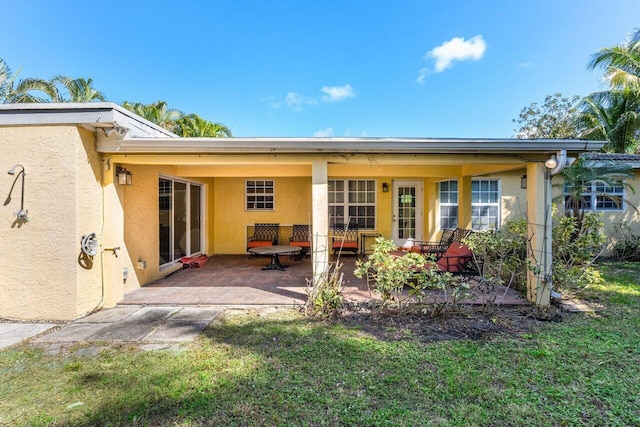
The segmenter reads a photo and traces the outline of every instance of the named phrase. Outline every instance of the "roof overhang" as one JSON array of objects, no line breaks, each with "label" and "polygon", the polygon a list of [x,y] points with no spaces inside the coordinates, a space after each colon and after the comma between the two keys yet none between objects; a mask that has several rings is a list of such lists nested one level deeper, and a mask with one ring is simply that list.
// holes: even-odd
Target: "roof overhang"
[{"label": "roof overhang", "polygon": [[100,138],[97,146],[98,152],[116,154],[193,154],[200,153],[253,154],[257,153],[268,154],[297,154],[302,153],[323,154],[453,154],[457,153],[470,154],[501,154],[505,153],[518,154],[554,153],[560,150],[565,150],[570,153],[598,150],[604,145],[605,141],[565,140],[481,139],[429,138],[178,138],[129,138],[122,140]]},{"label": "roof overhang", "polygon": [[114,103],[108,102],[96,102],[94,103],[36,103],[14,104],[0,104],[0,126],[68,125],[77,125],[93,130],[108,130],[120,125],[128,130],[128,135],[132,137],[153,137],[176,138],[176,135]]},{"label": "roof overhang", "polygon": [[[181,138],[112,102],[96,103],[54,103],[8,104],[0,105],[0,126],[60,125],[71,124],[96,130],[98,152],[106,154],[149,155],[164,154],[180,155],[209,154],[234,154],[238,155],[253,154],[363,154],[509,154],[513,155],[550,154],[563,150],[572,155],[601,149],[607,141],[592,141],[568,139],[545,139],[437,138],[380,137],[376,138],[228,138]],[[115,133],[110,131],[117,128],[124,131]]]}]

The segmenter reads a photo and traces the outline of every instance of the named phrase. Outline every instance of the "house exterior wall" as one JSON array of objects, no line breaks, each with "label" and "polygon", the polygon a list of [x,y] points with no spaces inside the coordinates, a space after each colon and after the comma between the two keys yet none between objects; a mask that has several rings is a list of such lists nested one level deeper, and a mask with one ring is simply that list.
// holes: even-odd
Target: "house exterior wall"
[{"label": "house exterior wall", "polygon": [[246,254],[246,238],[252,230],[251,226],[256,223],[278,223],[282,225],[279,238],[279,243],[287,245],[291,230],[285,225],[300,224],[310,224],[311,218],[311,177],[285,177],[271,178],[265,175],[255,179],[273,179],[275,187],[275,211],[245,211],[245,178],[215,178],[212,193],[214,210],[212,223],[214,248],[213,253],[218,254]]},{"label": "house exterior wall", "polygon": [[102,229],[101,164],[93,148],[95,141],[93,132],[72,126],[33,126],[25,127],[0,128],[0,146],[3,154],[0,160],[0,190],[6,201],[15,177],[5,174],[16,162],[26,167],[24,208],[29,211],[30,222],[18,224],[14,213],[20,209],[21,177],[16,180],[9,203],[0,207],[0,312],[0,317],[23,320],[49,319],[54,320],[75,319],[101,305],[102,287],[102,262],[100,253],[82,267],[79,260],[81,256],[80,243],[83,234],[95,232],[99,235]]},{"label": "house exterior wall", "polygon": [[[629,232],[636,236],[640,236],[640,170],[634,169],[634,178],[625,180],[633,189],[625,189],[625,198],[627,201],[622,211],[598,211],[602,215],[602,219],[604,226],[604,232],[607,237],[607,247],[603,255],[606,256],[612,256],[613,247],[617,239],[621,237],[617,225],[621,223],[629,227]],[[562,181],[560,177],[554,177],[553,182],[553,200],[559,214],[564,214],[564,206],[562,202],[563,187],[561,183]]]}]

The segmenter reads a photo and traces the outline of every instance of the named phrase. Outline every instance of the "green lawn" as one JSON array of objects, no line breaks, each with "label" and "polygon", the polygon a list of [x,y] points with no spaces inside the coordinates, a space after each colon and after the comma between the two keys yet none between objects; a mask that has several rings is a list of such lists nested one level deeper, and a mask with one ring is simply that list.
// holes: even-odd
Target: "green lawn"
[{"label": "green lawn", "polygon": [[640,264],[602,264],[607,284],[584,292],[582,296],[605,306],[599,312],[565,316],[562,322],[541,323],[537,331],[518,337],[502,336],[481,341],[444,341],[428,343],[406,336],[401,340],[377,339],[360,328],[308,319],[293,311],[228,315],[184,351],[143,351],[132,347],[106,348],[96,353],[80,346],[67,353],[52,356],[39,349],[24,347],[0,351],[0,425],[392,425],[640,425]]}]

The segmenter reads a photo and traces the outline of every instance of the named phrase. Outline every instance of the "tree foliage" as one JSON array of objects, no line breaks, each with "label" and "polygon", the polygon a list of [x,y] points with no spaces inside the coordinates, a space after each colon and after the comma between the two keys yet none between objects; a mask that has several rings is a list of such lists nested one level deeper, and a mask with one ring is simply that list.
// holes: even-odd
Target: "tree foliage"
[{"label": "tree foliage", "polygon": [[520,126],[516,131],[516,137],[524,139],[533,139],[556,138],[565,139],[578,137],[580,133],[577,119],[578,115],[577,105],[580,97],[576,96],[569,98],[563,97],[561,93],[557,93],[546,97],[542,106],[535,102],[531,103],[528,107],[524,107],[521,111],[517,119],[512,120]]},{"label": "tree foliage", "polygon": [[19,75],[23,68],[14,73],[6,62],[0,57],[0,103],[29,103],[48,102],[55,97],[56,90],[54,84],[46,80],[28,77],[30,78],[19,79]]},{"label": "tree foliage", "polygon": [[150,104],[134,103],[126,101],[122,104],[123,107],[175,134],[182,137],[232,137],[231,130],[223,124],[211,122],[194,113],[188,114],[176,109],[169,108],[167,102],[159,100]]}]

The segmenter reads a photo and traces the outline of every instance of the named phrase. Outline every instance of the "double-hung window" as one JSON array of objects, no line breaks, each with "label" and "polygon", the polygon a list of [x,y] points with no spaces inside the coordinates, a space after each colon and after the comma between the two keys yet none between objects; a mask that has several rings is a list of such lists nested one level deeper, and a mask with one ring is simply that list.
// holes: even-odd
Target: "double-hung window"
[{"label": "double-hung window", "polygon": [[499,223],[500,201],[499,180],[484,180],[472,180],[472,229],[479,230],[498,229]]},{"label": "double-hung window", "polygon": [[[500,222],[500,184],[499,180],[478,179],[472,181],[472,207],[471,205],[472,227],[475,230],[498,229]],[[439,220],[441,229],[450,228],[456,228],[458,225],[459,209],[459,197],[458,182],[455,180],[441,182],[439,185]]]},{"label": "double-hung window", "polygon": [[[606,185],[602,183],[582,183],[584,191],[580,200],[578,201],[580,210],[605,211],[623,211],[624,207],[625,189],[623,181],[615,181],[610,185]],[[572,209],[570,197],[565,195],[565,209]]]},{"label": "double-hung window", "polygon": [[375,229],[376,220],[375,216],[376,212],[376,184],[375,180],[329,180],[328,187],[330,226],[337,222],[353,222],[357,223],[360,229]]},{"label": "double-hung window", "polygon": [[440,183],[440,225],[441,229],[448,229],[457,228],[458,224],[458,181],[446,181]]}]

